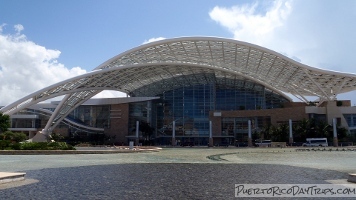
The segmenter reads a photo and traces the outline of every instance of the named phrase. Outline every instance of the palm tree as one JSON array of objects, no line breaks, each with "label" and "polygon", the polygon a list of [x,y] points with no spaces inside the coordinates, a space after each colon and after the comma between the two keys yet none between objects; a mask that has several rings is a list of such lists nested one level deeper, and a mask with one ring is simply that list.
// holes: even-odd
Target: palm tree
[{"label": "palm tree", "polygon": [[149,125],[150,124],[144,121],[141,121],[140,124],[139,129],[142,133],[143,137],[145,138],[145,142],[150,142],[152,136],[154,132],[154,128],[153,128]]},{"label": "palm tree", "polygon": [[267,140],[271,139],[271,134],[272,128],[273,126],[269,124],[265,126],[264,126],[260,132],[260,136],[261,140],[262,138]]},{"label": "palm tree", "polygon": [[310,121],[304,118],[303,120],[297,123],[293,129],[294,135],[294,140],[297,142],[305,142],[305,140],[307,137],[310,127]]},{"label": "palm tree", "polygon": [[329,133],[332,133],[332,126],[331,126],[325,121],[320,120],[316,122],[315,127],[316,136],[319,137],[323,137],[328,138],[328,139],[332,137],[332,134]]},{"label": "palm tree", "polygon": [[287,124],[280,124],[280,125],[276,127],[272,127],[272,131],[271,136],[272,141],[277,142],[286,142],[288,141],[288,137],[289,127]]}]

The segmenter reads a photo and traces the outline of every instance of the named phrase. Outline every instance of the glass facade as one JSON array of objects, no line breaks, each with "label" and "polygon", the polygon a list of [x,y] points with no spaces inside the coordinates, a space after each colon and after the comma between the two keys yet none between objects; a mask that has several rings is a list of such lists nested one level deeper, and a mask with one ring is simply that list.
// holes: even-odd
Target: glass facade
[{"label": "glass facade", "polygon": [[[13,116],[11,119],[11,128],[41,128],[41,123],[45,117],[42,114],[41,116],[41,112],[33,109],[25,109],[21,111],[13,115]],[[31,115],[32,117],[27,118],[20,117],[16,117],[20,115]],[[35,116],[37,117],[33,118]]]},{"label": "glass facade", "polygon": [[224,142],[228,142],[229,144],[233,144],[237,143],[246,142],[248,141],[248,120],[252,121],[251,122],[251,127],[252,133],[257,132],[258,132],[268,125],[272,124],[271,123],[271,120],[269,116],[260,116],[256,117],[247,117],[227,118],[223,118],[222,121],[222,135],[226,138]]},{"label": "glass facade", "polygon": [[[155,100],[149,105],[147,103],[130,103],[129,135],[133,135],[132,130],[135,130],[135,122],[138,120],[146,120],[155,130],[155,138],[159,139],[159,144],[169,144],[171,140],[173,132],[173,122],[175,122],[175,135],[178,140],[183,143],[188,141],[203,145],[207,144],[207,140],[209,135],[209,111],[251,110],[280,108],[284,102],[289,102],[286,98],[267,89],[263,86],[246,80],[216,78],[215,81],[205,84],[190,85],[186,83],[180,87],[175,87],[174,89],[158,94],[148,94],[149,86],[145,86],[144,90],[140,89],[136,94],[143,93],[148,96],[159,96],[160,100]],[[224,118],[222,122],[222,135],[219,137],[232,138],[230,140],[243,140],[247,135],[247,118]],[[265,124],[270,122],[270,118],[266,117],[257,117],[252,119],[253,123],[253,129],[260,128]],[[156,88],[151,91],[157,91]]]},{"label": "glass facade", "polygon": [[212,85],[199,85],[197,86],[185,87],[170,91],[165,92],[160,96],[162,101],[163,112],[159,114],[158,118],[161,118],[163,120],[159,129],[158,135],[171,135],[171,130],[165,129],[165,126],[171,127],[174,120],[175,121],[176,129],[176,136],[207,136],[209,133],[209,111],[214,109],[214,103],[212,89]]},{"label": "glass facade", "polygon": [[148,106],[149,104],[150,106],[151,102],[136,102],[134,103],[130,103],[129,106],[129,123],[128,128],[129,126],[128,135],[131,136],[135,136],[136,132],[136,121],[140,121],[139,122],[143,121],[149,123],[151,123],[148,116],[149,115],[149,111]]},{"label": "glass facade", "polygon": [[16,119],[11,119],[11,128],[40,128],[41,126],[40,127],[41,123],[41,120],[39,119],[18,119],[14,118]]},{"label": "glass facade", "polygon": [[94,105],[96,106],[88,105],[81,105],[72,111],[72,112],[66,117],[73,121],[87,126],[99,128],[106,128],[110,127],[110,105]]},{"label": "glass facade", "polygon": [[[71,112],[66,118],[72,121],[89,127],[102,128],[109,128],[110,124],[110,105],[95,105],[89,106],[85,105],[81,105]],[[34,128],[39,129],[44,127],[48,121],[50,117],[50,113],[44,112],[39,110],[29,109],[25,109],[15,114],[11,121],[11,128]],[[57,127],[67,129],[69,134],[76,133],[88,134],[89,133],[98,133],[97,131],[93,131],[85,128],[86,127],[78,127],[63,120]],[[15,117],[18,115],[29,115],[29,118],[23,117]],[[56,109],[52,108],[44,108],[53,112]],[[36,119],[32,117],[37,116]]]},{"label": "glass facade", "polygon": [[347,122],[349,127],[352,128],[356,127],[356,114],[344,114],[344,118],[345,118]]},{"label": "glass facade", "polygon": [[320,114],[310,113],[309,115],[309,119],[314,119],[316,121],[327,121],[327,117],[326,114]]}]

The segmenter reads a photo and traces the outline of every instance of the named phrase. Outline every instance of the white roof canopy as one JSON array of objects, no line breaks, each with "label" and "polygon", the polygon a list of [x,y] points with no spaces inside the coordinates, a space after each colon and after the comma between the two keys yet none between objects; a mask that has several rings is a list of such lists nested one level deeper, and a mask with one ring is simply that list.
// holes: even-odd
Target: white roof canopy
[{"label": "white roof canopy", "polygon": [[0,111],[6,114],[12,114],[39,102],[58,96],[66,95],[50,119],[50,124],[45,129],[53,128],[76,107],[103,90],[117,90],[130,94],[134,91],[147,85],[166,81],[165,87],[156,87],[164,91],[175,87],[174,84],[183,82],[174,80],[183,79],[189,75],[196,75],[196,79],[186,80],[192,82],[208,81],[209,77],[203,74],[213,74],[217,77],[248,80],[263,85],[267,88],[279,94],[288,93],[305,100],[305,96],[316,96],[323,100],[333,100],[337,94],[348,92],[356,89],[356,75],[336,72],[313,68],[295,61],[283,55],[262,47],[248,43],[234,40],[210,37],[183,37],[158,41],[140,46],[115,56],[102,64],[89,73],[72,78],[50,86],[27,96],[1,109]]}]

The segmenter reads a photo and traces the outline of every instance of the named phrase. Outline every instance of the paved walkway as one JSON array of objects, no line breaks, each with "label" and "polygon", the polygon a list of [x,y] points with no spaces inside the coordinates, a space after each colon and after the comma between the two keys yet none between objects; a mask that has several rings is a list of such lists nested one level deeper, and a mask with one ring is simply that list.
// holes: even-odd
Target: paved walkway
[{"label": "paved walkway", "polygon": [[16,181],[24,180],[25,178],[25,174],[27,173],[18,173],[4,172],[0,172],[0,184],[3,184],[11,182]]},{"label": "paved walkway", "polygon": [[297,151],[293,148],[209,148],[185,147],[183,148],[164,148],[158,151],[136,153],[96,154],[31,155],[0,155],[0,170],[6,172],[26,172],[26,179],[22,181],[0,184],[0,199],[28,199],[29,195],[33,199],[152,199],[234,199],[234,184],[242,183],[258,184],[256,183],[273,184],[345,184],[349,173],[355,173],[356,151]]},{"label": "paved walkway", "polygon": [[135,147],[131,149],[129,147],[123,146],[117,146],[119,147],[111,146],[104,146],[102,147],[76,147],[76,150],[0,150],[0,155],[45,155],[66,154],[103,154],[124,153],[129,153],[146,152],[160,151],[162,148],[158,147],[148,146],[142,147],[144,146],[136,147]]}]

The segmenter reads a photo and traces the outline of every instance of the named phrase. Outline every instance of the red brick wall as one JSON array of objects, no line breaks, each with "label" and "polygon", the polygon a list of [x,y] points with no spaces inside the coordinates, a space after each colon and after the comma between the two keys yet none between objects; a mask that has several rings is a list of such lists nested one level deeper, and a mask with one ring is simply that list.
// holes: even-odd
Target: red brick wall
[{"label": "red brick wall", "polygon": [[114,105],[111,105],[110,116],[110,127],[104,130],[105,134],[105,135],[112,136],[116,135],[115,143],[118,144],[125,143],[126,145],[127,141],[126,136],[128,135],[129,105],[130,104],[118,104]]},{"label": "red brick wall", "polygon": [[299,121],[305,118],[306,119],[308,118],[308,114],[305,113],[305,106],[296,106],[298,107],[278,108],[274,109],[254,110],[249,110],[227,111],[218,111],[221,112],[221,117],[219,116],[217,117],[213,116],[214,111],[210,111],[210,120],[212,120],[213,126],[213,134],[216,135],[221,135],[221,119],[224,118],[247,117],[266,116],[270,116],[272,125],[276,125],[279,123],[284,122],[288,122],[289,120],[290,119],[294,121]]}]

